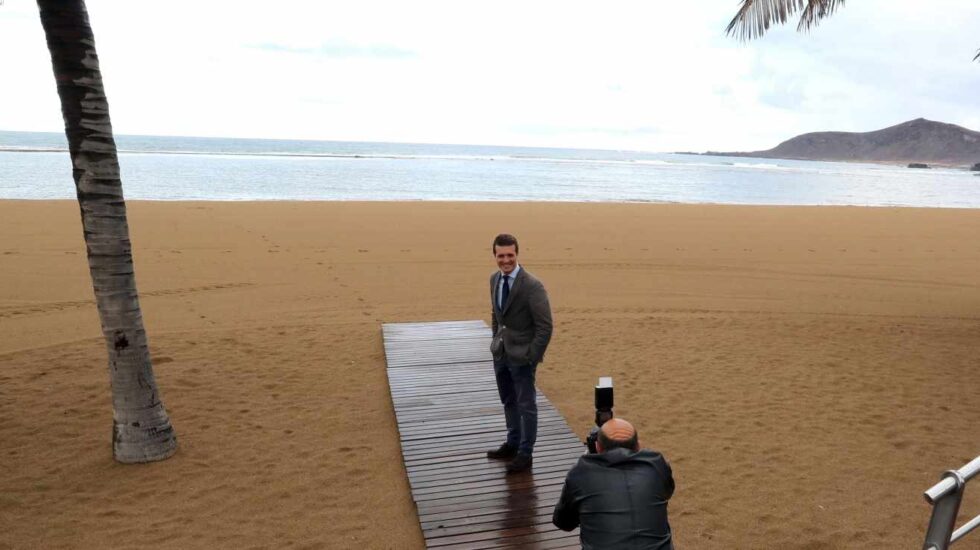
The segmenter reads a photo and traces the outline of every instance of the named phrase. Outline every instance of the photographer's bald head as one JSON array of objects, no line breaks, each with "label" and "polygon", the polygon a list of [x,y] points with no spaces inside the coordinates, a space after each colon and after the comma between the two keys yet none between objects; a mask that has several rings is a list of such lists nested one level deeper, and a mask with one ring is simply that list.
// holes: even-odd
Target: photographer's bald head
[{"label": "photographer's bald head", "polygon": [[616,448],[623,448],[634,452],[639,450],[638,433],[632,424],[625,420],[620,418],[613,418],[602,424],[597,441],[597,450],[601,453]]}]

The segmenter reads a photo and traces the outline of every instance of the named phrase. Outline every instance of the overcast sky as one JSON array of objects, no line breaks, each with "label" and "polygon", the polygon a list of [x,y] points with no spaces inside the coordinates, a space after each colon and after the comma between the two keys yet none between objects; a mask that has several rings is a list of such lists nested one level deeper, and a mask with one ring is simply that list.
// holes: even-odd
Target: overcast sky
[{"label": "overcast sky", "polygon": [[[795,21],[745,45],[724,35],[724,29],[740,3],[736,0],[582,2],[578,1],[383,1],[307,2],[89,0],[88,5],[116,134],[177,135],[581,147],[656,151],[765,149],[799,133],[824,130],[871,131],[921,116],[980,130],[980,63],[971,62],[980,44],[980,0],[853,0],[809,34],[795,33]],[[0,130],[64,131],[51,66],[34,1],[1,0],[0,43],[4,85],[0,87]]]}]

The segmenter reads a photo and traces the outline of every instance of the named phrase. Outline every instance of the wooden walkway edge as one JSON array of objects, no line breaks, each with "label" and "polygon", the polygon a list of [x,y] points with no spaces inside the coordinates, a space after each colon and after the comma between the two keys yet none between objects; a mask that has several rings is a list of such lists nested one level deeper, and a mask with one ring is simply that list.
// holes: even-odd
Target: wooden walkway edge
[{"label": "wooden walkway edge", "polygon": [[506,548],[540,549],[579,548],[578,531],[564,532],[551,525],[551,516],[566,474],[585,450],[583,445],[545,396],[538,390],[539,428],[532,471],[507,476],[504,462],[486,459],[486,451],[504,442],[506,433],[502,407],[499,401],[489,349],[491,330],[480,320],[446,322],[382,324],[390,390],[398,425],[402,454],[426,547],[440,550]]}]

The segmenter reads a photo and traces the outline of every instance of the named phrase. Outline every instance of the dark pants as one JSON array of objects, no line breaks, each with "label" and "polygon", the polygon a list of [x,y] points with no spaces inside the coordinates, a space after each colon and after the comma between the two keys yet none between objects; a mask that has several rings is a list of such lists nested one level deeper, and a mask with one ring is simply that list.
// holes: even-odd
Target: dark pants
[{"label": "dark pants", "polygon": [[507,444],[517,448],[520,453],[531,455],[536,440],[538,412],[536,403],[535,376],[536,367],[528,364],[514,366],[507,357],[493,362],[499,395],[504,408],[507,431]]}]

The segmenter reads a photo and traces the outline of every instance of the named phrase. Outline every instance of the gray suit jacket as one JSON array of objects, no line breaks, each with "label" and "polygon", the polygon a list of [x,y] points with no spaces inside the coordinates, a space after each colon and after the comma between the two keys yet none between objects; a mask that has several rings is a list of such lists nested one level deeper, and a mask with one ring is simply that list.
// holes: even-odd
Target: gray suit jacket
[{"label": "gray suit jacket", "polygon": [[490,276],[490,296],[491,300],[493,339],[490,350],[498,361],[505,356],[514,364],[519,365],[528,364],[535,365],[542,360],[551,337],[553,328],[551,311],[547,293],[542,283],[522,266],[516,278],[512,283],[507,302],[502,309],[498,307],[496,296],[501,275],[499,271]]}]

